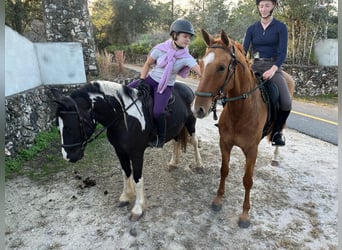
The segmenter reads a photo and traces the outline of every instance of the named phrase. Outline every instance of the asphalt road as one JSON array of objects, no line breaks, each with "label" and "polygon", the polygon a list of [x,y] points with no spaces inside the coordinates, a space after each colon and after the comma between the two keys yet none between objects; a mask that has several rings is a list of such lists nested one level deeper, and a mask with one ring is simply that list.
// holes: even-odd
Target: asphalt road
[{"label": "asphalt road", "polygon": [[[294,100],[292,110],[290,115],[287,121],[287,128],[293,129],[310,136],[336,145],[338,144],[338,110],[337,106],[325,105],[320,104],[297,101]],[[183,82],[187,84],[195,91],[197,87],[198,81],[197,79],[189,78],[184,79],[180,78],[177,78],[177,81]],[[124,65],[128,68],[140,71],[141,67],[134,65]]]},{"label": "asphalt road", "polygon": [[287,126],[300,132],[322,140],[336,145],[338,144],[338,111],[337,107],[331,106],[326,106],[318,104],[310,103],[305,102],[293,101],[292,111],[287,121]]}]

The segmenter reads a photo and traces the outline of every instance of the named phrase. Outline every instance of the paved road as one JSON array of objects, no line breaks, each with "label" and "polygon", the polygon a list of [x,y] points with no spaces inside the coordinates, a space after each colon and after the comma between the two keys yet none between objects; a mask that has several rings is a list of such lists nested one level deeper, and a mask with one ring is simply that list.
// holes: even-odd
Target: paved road
[{"label": "paved road", "polygon": [[[287,127],[321,140],[337,145],[338,143],[338,110],[337,106],[330,106],[312,103],[297,101],[294,100],[292,110],[287,122]],[[198,82],[198,79],[188,78],[185,79],[181,78],[177,78],[178,81],[183,82],[187,84],[194,90],[196,90]],[[142,69],[139,66],[126,64],[125,67],[139,71]]]}]

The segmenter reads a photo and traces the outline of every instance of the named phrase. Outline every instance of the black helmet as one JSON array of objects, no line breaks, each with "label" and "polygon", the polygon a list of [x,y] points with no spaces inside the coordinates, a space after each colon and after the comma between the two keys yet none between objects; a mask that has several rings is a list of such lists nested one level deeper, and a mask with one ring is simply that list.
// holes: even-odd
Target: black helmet
[{"label": "black helmet", "polygon": [[170,29],[170,34],[171,36],[173,32],[180,33],[185,33],[193,35],[195,35],[194,29],[192,24],[188,21],[184,19],[177,19],[171,24]]},{"label": "black helmet", "polygon": [[[276,6],[278,4],[278,0],[271,0]],[[256,5],[260,5],[258,4],[263,0],[256,0]]]}]

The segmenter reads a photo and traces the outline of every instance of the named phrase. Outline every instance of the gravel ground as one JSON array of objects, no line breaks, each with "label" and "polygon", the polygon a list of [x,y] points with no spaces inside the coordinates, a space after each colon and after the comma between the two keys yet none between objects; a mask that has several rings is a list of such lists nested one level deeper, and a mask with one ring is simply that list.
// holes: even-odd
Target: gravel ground
[{"label": "gravel ground", "polygon": [[[136,222],[129,222],[129,214],[131,207],[118,207],[118,201],[122,188],[122,176],[118,161],[111,146],[104,137],[86,148],[85,158],[75,164],[53,159],[52,155],[62,158],[58,145],[52,145],[48,152],[44,152],[25,167],[28,174],[19,175],[6,180],[5,221],[6,225],[5,245],[7,249],[182,249],[337,249],[337,190],[337,147],[291,130],[286,130],[287,146],[281,149],[281,164],[277,167],[271,166],[272,148],[265,140],[261,141],[254,177],[254,184],[251,194],[251,226],[247,229],[239,229],[237,222],[241,212],[244,191],[242,182],[244,158],[239,148],[233,148],[230,174],[227,179],[226,191],[221,212],[212,212],[210,205],[215,196],[220,176],[220,153],[218,143],[218,132],[211,117],[197,122],[197,133],[201,139],[201,146],[200,150],[205,167],[201,173],[191,171],[194,162],[193,149],[189,147],[178,168],[169,171],[167,164],[171,157],[172,143],[167,143],[163,149],[147,149],[145,157],[144,176],[147,206],[142,218]],[[43,169],[61,169],[44,175],[37,174]]]}]

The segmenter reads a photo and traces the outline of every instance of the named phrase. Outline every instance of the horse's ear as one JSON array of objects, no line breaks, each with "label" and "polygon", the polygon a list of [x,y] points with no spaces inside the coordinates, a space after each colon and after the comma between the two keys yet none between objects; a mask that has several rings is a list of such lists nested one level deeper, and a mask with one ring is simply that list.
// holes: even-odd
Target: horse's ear
[{"label": "horse's ear", "polygon": [[224,30],[221,30],[221,39],[223,43],[227,46],[229,45],[229,40],[228,36]]},{"label": "horse's ear", "polygon": [[203,29],[201,30],[202,34],[204,40],[208,47],[209,46],[213,44],[215,40],[214,39],[206,30]]},{"label": "horse's ear", "polygon": [[64,97],[63,93],[58,89],[54,88],[51,88],[50,90],[54,98],[54,101],[59,104],[63,104],[62,102],[62,98]]}]

